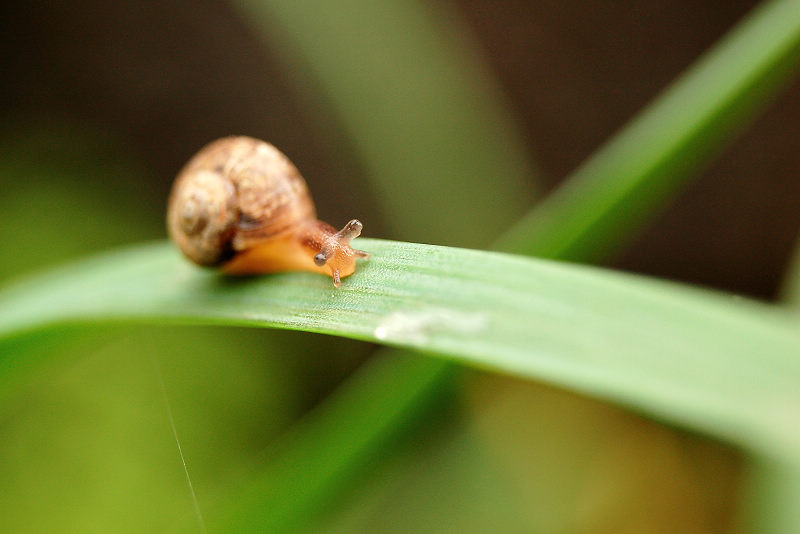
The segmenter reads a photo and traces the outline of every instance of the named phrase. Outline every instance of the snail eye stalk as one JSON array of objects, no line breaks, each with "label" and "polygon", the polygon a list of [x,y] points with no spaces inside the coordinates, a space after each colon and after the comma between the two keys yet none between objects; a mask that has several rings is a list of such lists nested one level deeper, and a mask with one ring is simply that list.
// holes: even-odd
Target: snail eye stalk
[{"label": "snail eye stalk", "polygon": [[350,221],[338,232],[334,236],[340,243],[348,245],[351,240],[359,236],[363,228],[363,224],[357,218]]}]

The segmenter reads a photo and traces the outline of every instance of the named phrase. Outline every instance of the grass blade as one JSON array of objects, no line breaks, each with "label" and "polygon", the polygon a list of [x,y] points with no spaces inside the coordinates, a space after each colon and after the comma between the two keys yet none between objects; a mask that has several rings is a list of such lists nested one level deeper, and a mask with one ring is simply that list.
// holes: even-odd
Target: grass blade
[{"label": "grass blade", "polygon": [[[509,112],[500,104],[504,101],[478,51],[459,24],[458,13],[442,4],[389,1],[351,0],[345,4],[299,0],[293,2],[238,0],[232,3],[269,45],[277,48],[289,74],[307,72],[335,113],[370,176],[381,209],[399,239],[462,246],[485,246],[520,216],[530,203],[531,164]],[[480,223],[467,224],[465,214],[480,213]],[[297,83],[297,90],[302,94],[306,86]]]},{"label": "grass blade", "polygon": [[[264,457],[254,463],[257,467],[254,476],[247,480],[245,489],[235,492],[234,506],[230,506],[231,496],[226,494],[211,529],[215,531],[238,532],[288,532],[301,530],[308,520],[330,503],[331,495],[340,495],[342,487],[363,473],[363,463],[353,459],[377,457],[376,451],[389,445],[390,438],[412,423],[410,415],[427,409],[449,391],[441,387],[443,363],[433,365],[432,360],[413,354],[396,354],[394,358],[374,358],[348,380],[347,386],[339,388],[308,416],[295,425],[290,432],[270,447]],[[354,417],[353,406],[360,408]],[[398,398],[397,390],[406,393]]]},{"label": "grass blade", "polygon": [[375,254],[337,291],[326,277],[298,273],[234,280],[190,265],[166,242],[101,256],[5,289],[0,295],[0,338],[13,343],[13,334],[63,323],[110,321],[147,321],[262,326],[318,332],[371,341],[441,355],[466,364],[528,378],[543,379],[763,450],[797,457],[798,432],[790,422],[800,397],[796,384],[800,374],[800,334],[787,316],[770,307],[657,281],[602,270],[494,253],[387,241],[360,239],[359,246]]},{"label": "grass blade", "polygon": [[686,72],[677,82],[572,174],[565,184],[503,236],[498,245],[500,249],[540,256],[592,260],[603,258],[620,245],[620,236],[629,236],[683,184],[693,171],[703,165],[760,111],[795,72],[800,52],[800,3],[795,0],[775,0],[764,4],[752,13]]}]

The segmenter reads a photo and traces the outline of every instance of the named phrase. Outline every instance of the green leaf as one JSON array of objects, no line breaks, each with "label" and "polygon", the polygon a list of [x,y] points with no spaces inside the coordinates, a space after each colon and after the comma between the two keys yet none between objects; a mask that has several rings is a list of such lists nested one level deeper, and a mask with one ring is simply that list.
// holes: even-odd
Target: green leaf
[{"label": "green leaf", "polygon": [[252,465],[258,466],[243,486],[232,492],[226,491],[209,516],[211,531],[232,532],[280,532],[302,530],[313,516],[330,504],[332,497],[341,497],[343,487],[363,473],[366,459],[384,456],[391,445],[389,437],[397,434],[414,422],[410,414],[429,410],[451,392],[442,369],[457,367],[444,365],[441,361],[395,351],[394,357],[372,358],[355,374],[291,429],[289,433],[270,445],[265,453]]},{"label": "green leaf", "polygon": [[498,248],[534,255],[591,260],[604,258],[619,247],[623,237],[629,237],[676,191],[697,168],[705,164],[770,101],[772,96],[795,74],[800,52],[800,2],[793,0],[766,1],[701,58],[663,94],[571,175],[567,182],[502,237]]},{"label": "green leaf", "polygon": [[160,243],[112,253],[13,285],[0,292],[0,338],[13,344],[14,334],[59,324],[135,321],[265,326],[334,334],[442,355],[469,365],[547,381],[622,403],[664,419],[714,433],[757,449],[799,459],[800,433],[793,422],[800,397],[796,382],[800,376],[800,333],[786,315],[766,305],[659,281],[592,268],[486,252],[361,238],[357,246],[374,254],[338,291],[325,276],[295,273],[249,278],[229,278],[188,264],[170,244]]}]

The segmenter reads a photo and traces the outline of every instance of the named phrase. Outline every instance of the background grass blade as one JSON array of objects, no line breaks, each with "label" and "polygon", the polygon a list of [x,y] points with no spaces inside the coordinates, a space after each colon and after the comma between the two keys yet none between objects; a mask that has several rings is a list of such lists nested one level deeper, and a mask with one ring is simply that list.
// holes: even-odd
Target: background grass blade
[{"label": "background grass blade", "polygon": [[235,280],[188,265],[166,242],[110,254],[5,289],[0,296],[0,338],[13,343],[12,333],[63,323],[132,320],[268,326],[332,334],[416,349],[453,358],[460,362],[523,377],[543,379],[604,398],[759,449],[791,457],[797,456],[798,433],[791,421],[799,399],[796,382],[800,374],[800,335],[789,318],[770,307],[657,281],[588,268],[479,251],[365,239],[358,244],[375,255],[339,291],[332,288],[327,278],[299,273]]},{"label": "background grass blade", "polygon": [[800,510],[797,505],[800,500],[800,472],[796,463],[779,461],[772,458],[758,458],[748,468],[748,506],[746,522],[751,531],[768,534],[775,534],[795,532],[800,524]]},{"label": "background grass blade", "polygon": [[[392,447],[390,437],[399,434],[413,422],[411,415],[428,410],[452,392],[442,383],[455,385],[455,381],[442,381],[444,363],[435,366],[432,359],[395,351],[394,358],[385,357],[372,359],[310,414],[293,427],[289,433],[270,446],[267,452],[253,462],[254,474],[246,479],[246,487],[235,491],[235,506],[231,506],[231,494],[219,495],[210,526],[212,531],[241,532],[283,532],[301,530],[321,511],[329,507],[332,495],[339,495],[349,482],[364,474],[363,463],[353,459],[381,457],[380,449]],[[353,406],[359,406],[358,414],[354,415]],[[341,439],[343,427],[348,439]],[[398,397],[397,390],[405,393]]]},{"label": "background grass blade", "polygon": [[596,259],[602,258],[619,245],[618,233],[635,229],[676,190],[697,167],[707,163],[712,155],[746,125],[795,72],[800,49],[800,2],[777,0],[763,4],[724,38],[657,100],[576,171],[564,185],[504,235],[499,244],[500,249],[550,257]]},{"label": "background grass blade", "polygon": [[[232,3],[271,47],[277,47],[288,73],[307,73],[330,104],[369,174],[384,216],[398,239],[461,246],[484,246],[519,217],[531,201],[532,167],[510,114],[502,105],[503,97],[480,58],[480,51],[469,40],[456,12],[446,5],[397,1],[352,0],[345,5],[302,0],[293,2],[240,0]],[[465,214],[480,212],[480,221],[467,221]],[[308,97],[306,86],[298,84],[300,94]],[[441,191],[451,191],[446,202],[442,202]]]}]

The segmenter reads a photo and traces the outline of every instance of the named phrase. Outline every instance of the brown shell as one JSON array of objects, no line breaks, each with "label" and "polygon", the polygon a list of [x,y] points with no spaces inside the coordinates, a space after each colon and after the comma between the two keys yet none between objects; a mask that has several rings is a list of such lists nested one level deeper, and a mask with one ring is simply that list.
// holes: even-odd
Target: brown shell
[{"label": "brown shell", "polygon": [[270,144],[250,137],[230,137],[214,141],[199,151],[181,170],[174,184],[168,205],[167,222],[170,235],[187,257],[200,265],[215,265],[230,259],[236,252],[249,248],[254,244],[292,231],[302,221],[316,218],[315,209],[306,184],[299,172],[286,156]]}]

